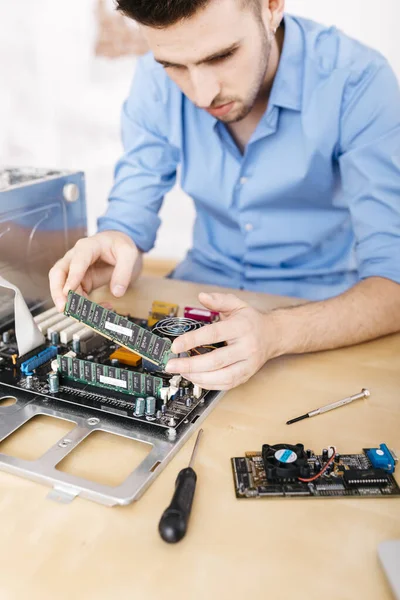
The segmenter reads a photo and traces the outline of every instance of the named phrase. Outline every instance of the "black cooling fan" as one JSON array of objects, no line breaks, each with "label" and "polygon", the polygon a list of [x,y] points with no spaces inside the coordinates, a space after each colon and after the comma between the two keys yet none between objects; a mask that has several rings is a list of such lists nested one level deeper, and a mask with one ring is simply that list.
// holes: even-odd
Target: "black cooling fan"
[{"label": "black cooling fan", "polygon": [[287,444],[277,444],[272,446],[265,444],[262,448],[262,455],[267,481],[288,481],[297,480],[299,477],[306,478],[310,476],[310,468],[307,461],[307,457],[302,444],[291,445]]}]

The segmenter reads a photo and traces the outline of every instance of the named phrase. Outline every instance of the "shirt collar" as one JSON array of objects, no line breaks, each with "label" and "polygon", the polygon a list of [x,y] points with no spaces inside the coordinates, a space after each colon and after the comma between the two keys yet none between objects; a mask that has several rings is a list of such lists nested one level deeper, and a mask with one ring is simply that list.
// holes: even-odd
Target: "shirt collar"
[{"label": "shirt collar", "polygon": [[283,47],[278,68],[270,95],[270,104],[281,107],[293,110],[300,111],[302,107],[303,85],[303,77],[305,54],[305,45],[301,30],[296,20],[288,15],[284,16],[285,35]]}]

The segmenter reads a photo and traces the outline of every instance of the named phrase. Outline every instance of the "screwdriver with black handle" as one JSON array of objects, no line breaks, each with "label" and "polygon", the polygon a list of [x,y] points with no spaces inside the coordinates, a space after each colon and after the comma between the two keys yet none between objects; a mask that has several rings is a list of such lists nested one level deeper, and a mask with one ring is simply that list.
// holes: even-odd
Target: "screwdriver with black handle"
[{"label": "screwdriver with black handle", "polygon": [[196,487],[197,475],[192,467],[197,451],[198,446],[203,430],[201,429],[198,434],[190,462],[188,467],[181,470],[177,477],[175,485],[175,491],[171,503],[162,515],[159,525],[159,532],[163,540],[169,543],[175,543],[181,540],[186,534]]}]

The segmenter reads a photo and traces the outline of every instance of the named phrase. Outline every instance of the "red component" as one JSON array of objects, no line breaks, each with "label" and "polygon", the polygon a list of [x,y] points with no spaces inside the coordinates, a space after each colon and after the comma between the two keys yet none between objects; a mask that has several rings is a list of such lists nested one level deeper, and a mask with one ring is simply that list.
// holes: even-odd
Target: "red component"
[{"label": "red component", "polygon": [[184,317],[187,318],[206,323],[212,323],[219,319],[219,313],[205,308],[185,307],[184,310]]}]

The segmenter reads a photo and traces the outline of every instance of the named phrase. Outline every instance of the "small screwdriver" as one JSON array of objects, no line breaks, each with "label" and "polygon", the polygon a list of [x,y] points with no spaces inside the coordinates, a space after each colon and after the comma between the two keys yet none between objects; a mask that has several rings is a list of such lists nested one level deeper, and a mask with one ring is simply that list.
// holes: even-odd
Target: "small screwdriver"
[{"label": "small screwdriver", "polygon": [[177,477],[175,485],[175,491],[171,503],[162,515],[159,525],[159,532],[163,540],[169,543],[175,543],[181,540],[186,534],[192,506],[197,480],[197,476],[192,467],[197,451],[198,446],[203,430],[201,429],[198,434],[194,447],[190,462],[188,467],[181,470]]}]

